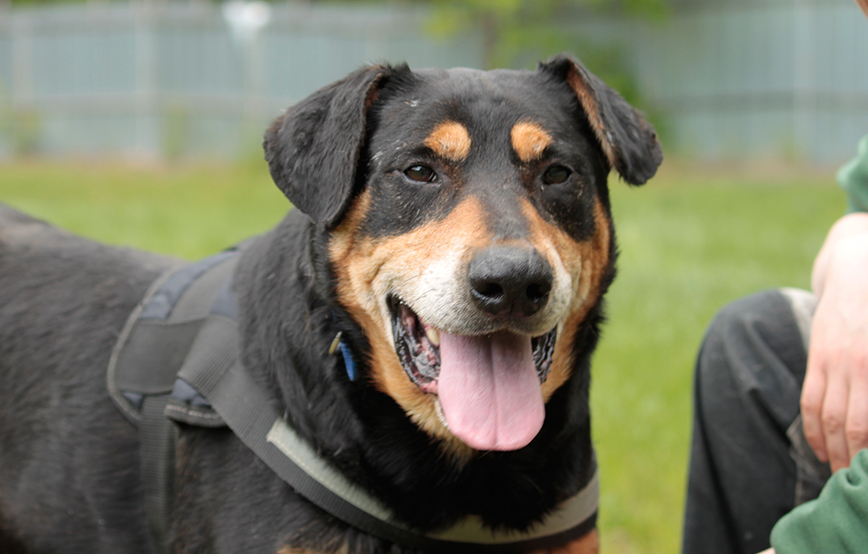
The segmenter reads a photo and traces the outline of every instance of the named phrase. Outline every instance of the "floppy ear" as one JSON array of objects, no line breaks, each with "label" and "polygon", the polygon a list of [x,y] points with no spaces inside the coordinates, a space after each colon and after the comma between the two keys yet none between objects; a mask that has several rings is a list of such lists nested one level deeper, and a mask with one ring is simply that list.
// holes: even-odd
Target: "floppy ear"
[{"label": "floppy ear", "polygon": [[266,132],[263,145],[272,178],[278,187],[295,206],[318,223],[332,227],[344,212],[351,199],[366,132],[367,111],[392,69],[386,66],[368,66],[354,72],[342,80],[321,89],[292,107],[274,121]]},{"label": "floppy ear", "polygon": [[592,129],[611,167],[615,168],[626,182],[636,185],[643,184],[654,175],[663,158],[662,149],[653,126],[647,122],[641,114],[631,106],[616,92],[582,66],[578,61],[567,55],[561,54],[539,64],[538,71],[546,72],[566,81],[577,96],[581,106],[586,113]]}]

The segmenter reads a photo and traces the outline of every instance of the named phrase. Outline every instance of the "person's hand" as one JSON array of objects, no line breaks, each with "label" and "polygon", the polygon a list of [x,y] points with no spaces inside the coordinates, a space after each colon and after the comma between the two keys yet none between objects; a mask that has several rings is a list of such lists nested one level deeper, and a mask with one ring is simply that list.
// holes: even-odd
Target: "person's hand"
[{"label": "person's hand", "polygon": [[758,554],[775,554],[775,552],[773,548],[769,548],[769,549],[763,551]]},{"label": "person's hand", "polygon": [[858,213],[846,216],[833,226],[815,263],[813,277],[813,288],[819,299],[812,326],[807,369],[801,399],[803,425],[806,438],[820,460],[830,462],[833,471],[849,465],[851,459],[859,450],[868,446],[868,213]]}]

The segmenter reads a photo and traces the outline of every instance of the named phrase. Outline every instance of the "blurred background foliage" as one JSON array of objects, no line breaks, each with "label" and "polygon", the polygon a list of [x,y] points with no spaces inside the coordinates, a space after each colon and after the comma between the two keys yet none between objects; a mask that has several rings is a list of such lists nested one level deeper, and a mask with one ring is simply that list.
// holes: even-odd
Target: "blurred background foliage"
[{"label": "blurred background foliage", "polygon": [[[473,29],[482,30],[485,66],[490,67],[522,67],[562,51],[587,52],[589,44],[583,42],[563,21],[572,21],[587,14],[605,14],[617,16],[633,16],[658,19],[667,15],[668,0],[429,0],[425,2],[436,7],[431,25],[432,31],[439,34],[455,34]],[[606,64],[596,64],[589,61],[589,65],[604,68]],[[616,57],[607,60],[619,65]]]}]

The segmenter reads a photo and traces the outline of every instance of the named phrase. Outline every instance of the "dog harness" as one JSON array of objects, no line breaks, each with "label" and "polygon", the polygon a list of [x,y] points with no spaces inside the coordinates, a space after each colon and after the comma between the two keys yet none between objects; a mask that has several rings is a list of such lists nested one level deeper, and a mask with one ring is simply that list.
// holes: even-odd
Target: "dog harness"
[{"label": "dog harness", "polygon": [[[168,553],[169,508],[172,495],[177,428],[174,422],[209,428],[229,427],[256,455],[299,494],[342,521],[372,535],[428,553],[516,553],[562,545],[587,533],[595,526],[599,494],[599,479],[596,469],[589,483],[540,522],[523,531],[484,528],[478,516],[469,516],[447,530],[420,532],[404,524],[381,502],[347,478],[294,431],[272,405],[271,398],[241,365],[236,299],[231,284],[241,249],[231,249],[189,265],[172,268],[156,281],[128,319],[112,352],[107,375],[108,390],[120,410],[139,429],[146,512],[156,554]],[[345,345],[340,345],[345,357],[350,355]],[[352,358],[345,358],[349,369]]]}]

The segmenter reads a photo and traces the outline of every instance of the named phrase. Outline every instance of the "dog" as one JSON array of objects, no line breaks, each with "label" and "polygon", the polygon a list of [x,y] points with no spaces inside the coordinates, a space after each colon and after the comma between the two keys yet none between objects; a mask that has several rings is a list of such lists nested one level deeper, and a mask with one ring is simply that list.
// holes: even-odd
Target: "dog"
[{"label": "dog", "polygon": [[[655,174],[663,155],[655,131],[639,112],[569,55],[559,55],[530,71],[451,69],[410,70],[407,66],[367,65],[288,109],[265,132],[264,151],[273,180],[295,207],[274,229],[240,248],[230,287],[237,303],[238,356],[251,383],[291,431],[342,478],[389,510],[399,527],[429,538],[461,522],[476,521],[478,536],[504,533],[519,536],[500,551],[585,554],[599,549],[594,517],[545,543],[521,538],[590,486],[596,473],[588,403],[590,358],[603,323],[603,297],[615,274],[616,246],[606,179],[613,168],[627,184],[641,185]],[[0,546],[3,553],[395,553],[428,552],[438,549],[349,523],[287,483],[230,428],[174,423],[172,485],[163,533],[156,538],[146,503],[148,480],[142,469],[139,431],[106,388],[106,372],[137,306],[176,259],[81,239],[6,207],[0,214]],[[446,543],[441,551],[496,552],[499,546],[485,541]]]}]

